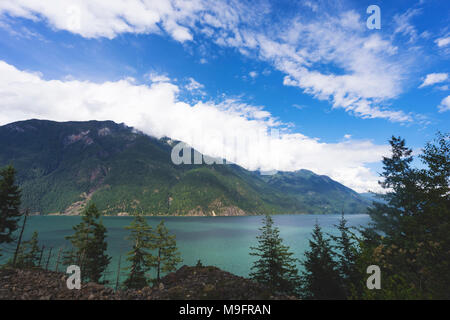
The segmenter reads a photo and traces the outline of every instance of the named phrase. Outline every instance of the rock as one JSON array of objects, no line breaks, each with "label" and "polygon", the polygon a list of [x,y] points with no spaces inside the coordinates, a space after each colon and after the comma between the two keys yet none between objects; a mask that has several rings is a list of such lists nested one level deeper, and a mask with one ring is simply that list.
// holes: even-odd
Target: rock
[{"label": "rock", "polygon": [[167,275],[161,279],[160,283],[152,287],[145,287],[140,290],[121,290],[115,291],[111,288],[93,282],[83,284],[81,290],[68,290],[66,284],[66,276],[60,273],[38,269],[28,270],[0,269],[0,300],[18,300],[37,299],[44,300],[55,299],[94,300],[98,299],[107,300],[143,300],[184,299],[196,300],[201,299],[231,299],[235,300],[268,299],[294,299],[296,298],[276,294],[252,280],[237,276],[212,266],[199,266],[193,267],[183,266],[179,269]]}]

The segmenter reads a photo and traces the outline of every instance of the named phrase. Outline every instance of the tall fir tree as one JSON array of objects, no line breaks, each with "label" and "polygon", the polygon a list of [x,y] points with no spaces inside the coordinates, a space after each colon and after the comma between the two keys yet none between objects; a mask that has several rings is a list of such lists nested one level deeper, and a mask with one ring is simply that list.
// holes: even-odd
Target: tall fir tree
[{"label": "tall fir tree", "polygon": [[170,272],[176,270],[177,265],[182,262],[179,252],[176,245],[176,235],[169,235],[169,232],[165,226],[163,219],[158,225],[156,230],[153,233],[149,243],[151,249],[156,251],[155,255],[150,257],[149,262],[149,266],[156,268],[156,283],[159,283],[161,278],[161,273],[165,273]]},{"label": "tall fir tree", "polygon": [[16,171],[11,165],[0,170],[0,244],[7,244],[12,242],[15,240],[13,234],[18,228],[18,222],[23,214],[20,212],[21,198],[21,192],[19,188],[16,184]]},{"label": "tall fir tree", "polygon": [[128,252],[126,260],[130,262],[130,265],[124,269],[128,272],[128,276],[124,283],[124,287],[131,289],[140,289],[148,285],[148,281],[147,274],[150,269],[150,263],[152,256],[149,245],[152,238],[152,229],[148,224],[144,216],[140,214],[136,214],[130,226],[125,227],[126,230],[130,230],[131,234],[128,238],[133,244],[132,250]]},{"label": "tall fir tree", "polygon": [[299,281],[298,271],[296,265],[297,259],[293,258],[293,253],[289,251],[289,247],[284,245],[282,239],[279,234],[279,229],[275,227],[272,217],[267,214],[263,221],[263,226],[260,228],[261,234],[257,236],[258,242],[258,246],[249,248],[253,251],[249,254],[260,258],[254,263],[251,269],[250,277],[256,281],[268,287],[275,292],[297,295],[298,291]]},{"label": "tall fir tree", "polygon": [[325,237],[317,221],[312,232],[312,238],[309,242],[310,250],[305,252],[305,259],[302,263],[304,270],[302,273],[302,296],[306,299],[323,300],[344,299],[345,295],[342,289],[341,280],[337,263],[333,258],[335,254],[330,244],[330,240]]},{"label": "tall fir tree", "polygon": [[65,264],[75,264],[79,266],[81,270],[82,280],[99,283],[111,259],[106,253],[107,248],[106,235],[107,231],[100,218],[100,214],[94,203],[89,205],[88,205],[83,214],[81,223],[73,227],[75,233],[71,236],[66,237],[72,244],[73,249],[65,254]]},{"label": "tall fir tree", "polygon": [[334,245],[332,247],[335,251],[338,261],[337,267],[341,282],[341,286],[345,297],[351,297],[353,287],[357,282],[359,278],[358,271],[356,265],[356,258],[358,254],[358,239],[348,226],[343,211],[338,225],[335,225],[339,232],[339,236],[330,235],[330,237],[333,241]]}]

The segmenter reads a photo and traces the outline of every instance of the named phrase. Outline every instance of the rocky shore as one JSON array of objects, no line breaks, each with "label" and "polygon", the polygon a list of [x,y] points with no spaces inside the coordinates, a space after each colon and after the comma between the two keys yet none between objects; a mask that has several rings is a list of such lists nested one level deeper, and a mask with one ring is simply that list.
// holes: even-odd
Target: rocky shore
[{"label": "rocky shore", "polygon": [[67,275],[60,273],[38,269],[29,270],[13,269],[0,269],[0,300],[171,300],[175,299],[188,300],[209,300],[213,299],[222,300],[234,299],[238,300],[273,299],[293,299],[293,297],[272,294],[269,290],[251,280],[231,274],[212,266],[198,266],[194,267],[184,266],[174,272],[166,275],[159,284],[152,287],[147,287],[141,290],[114,290],[109,287],[94,283],[83,283],[80,290],[69,290],[66,285]]}]

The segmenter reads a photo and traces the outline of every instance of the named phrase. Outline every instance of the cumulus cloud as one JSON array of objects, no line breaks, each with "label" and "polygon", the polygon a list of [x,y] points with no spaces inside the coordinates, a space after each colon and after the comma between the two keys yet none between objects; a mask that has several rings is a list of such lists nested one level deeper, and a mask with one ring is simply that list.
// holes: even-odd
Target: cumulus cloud
[{"label": "cumulus cloud", "polygon": [[[284,85],[295,86],[321,100],[329,100],[334,108],[342,108],[355,115],[365,118],[382,118],[397,122],[413,122],[413,115],[387,108],[385,102],[398,96],[401,92],[408,68],[403,65],[404,57],[398,54],[398,48],[378,34],[366,34],[365,22],[357,12],[331,8],[338,16],[330,16],[310,1],[302,3],[315,12],[315,18],[305,19],[301,11],[295,16],[274,24],[271,19],[271,6],[264,0],[257,0],[259,10],[255,11],[245,2],[236,1],[194,0],[117,0],[102,1],[82,0],[48,0],[44,1],[24,0],[1,0],[0,13],[35,20],[45,19],[53,28],[68,31],[89,38],[107,37],[111,39],[122,33],[166,33],[179,42],[194,40],[197,33],[209,38],[219,46],[232,47],[247,56],[252,54],[262,60],[270,62],[277,69],[286,74]],[[408,21],[419,12],[414,10],[397,17],[397,33],[412,36],[416,33]],[[337,72],[321,71],[321,66],[332,66],[328,70],[336,68]]]},{"label": "cumulus cloud", "polygon": [[441,112],[450,111],[450,95],[449,95],[441,101],[440,105],[438,107],[439,112]]},{"label": "cumulus cloud", "polygon": [[202,102],[191,104],[179,100],[180,87],[168,81],[153,82],[149,85],[137,84],[132,77],[114,82],[95,83],[87,81],[67,80],[44,80],[40,74],[20,70],[0,60],[0,124],[5,124],[15,121],[33,118],[47,119],[59,121],[112,120],[119,123],[123,122],[155,137],[167,136],[173,139],[185,141],[203,153],[216,157],[223,157],[251,170],[260,169],[266,171],[273,169],[289,171],[305,168],[320,174],[325,174],[358,191],[379,190],[377,183],[378,178],[366,165],[377,162],[389,151],[386,145],[378,145],[366,140],[353,140],[349,137],[343,141],[335,143],[324,143],[318,139],[291,132],[270,113],[260,106],[253,106],[235,99],[226,99],[220,103]]},{"label": "cumulus cloud", "polygon": [[421,88],[432,85],[438,83],[446,81],[448,78],[448,74],[446,73],[432,73],[427,75],[423,82],[419,87],[420,88]]}]

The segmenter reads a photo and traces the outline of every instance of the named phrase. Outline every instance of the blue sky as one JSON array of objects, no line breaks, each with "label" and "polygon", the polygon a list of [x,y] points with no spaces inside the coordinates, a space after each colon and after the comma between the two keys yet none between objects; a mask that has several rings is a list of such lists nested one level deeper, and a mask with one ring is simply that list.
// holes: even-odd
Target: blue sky
[{"label": "blue sky", "polygon": [[[161,1],[132,0],[90,1],[57,1],[5,0],[0,3],[0,124],[31,118],[59,120],[109,119],[128,124],[154,136],[167,136],[187,142],[203,152],[218,156],[232,145],[221,134],[232,137],[228,140],[258,139],[273,149],[246,146],[250,153],[258,153],[258,161],[252,162],[249,155],[233,155],[233,160],[249,169],[295,170],[305,168],[331,177],[359,191],[376,190],[381,156],[388,152],[387,141],[392,134],[404,137],[412,148],[418,150],[440,130],[448,133],[450,118],[449,62],[450,48],[450,2],[434,0],[410,1],[216,1],[209,0]],[[381,29],[367,29],[368,5],[378,5],[381,13]],[[274,141],[267,133],[273,128],[281,131],[281,139]],[[277,159],[270,158],[273,153],[278,155]]]}]

